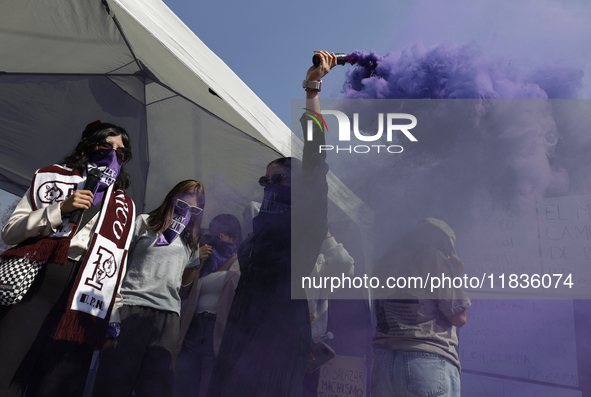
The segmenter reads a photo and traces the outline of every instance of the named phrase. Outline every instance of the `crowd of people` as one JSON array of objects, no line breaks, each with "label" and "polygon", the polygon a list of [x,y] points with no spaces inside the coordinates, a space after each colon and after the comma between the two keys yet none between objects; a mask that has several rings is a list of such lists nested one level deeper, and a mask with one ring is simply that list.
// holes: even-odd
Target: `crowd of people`
[{"label": "crowd of people", "polygon": [[[312,274],[323,276],[327,262],[339,273],[353,274],[353,260],[327,229],[327,155],[317,149],[325,143],[322,130],[314,125],[313,140],[305,142],[302,158],[284,157],[272,161],[258,182],[264,191],[259,213],[251,220],[253,233],[243,237],[239,219],[230,214],[219,214],[210,221],[206,234],[202,224],[206,201],[206,188],[196,180],[179,181],[168,193],[159,207],[137,217],[133,201],[124,193],[131,181],[124,167],[132,158],[129,134],[121,127],[98,121],[88,125],[73,152],[58,163],[37,170],[29,188],[1,232],[3,241],[15,246],[2,255],[2,260],[32,262],[42,266],[24,300],[0,311],[0,351],[4,352],[0,372],[0,396],[81,396],[90,389],[93,396],[299,397],[314,394],[318,378],[306,378],[306,368],[315,358],[311,351],[313,339],[327,331],[328,296],[312,295],[305,299],[292,299],[293,281]],[[460,295],[425,301],[376,300],[378,323],[374,344],[378,358],[372,378],[372,396],[401,396],[416,386],[429,395],[459,396],[459,380],[450,386],[426,381],[433,371],[433,358],[440,361],[446,378],[455,379],[458,372],[455,328],[464,324],[470,300]],[[307,113],[320,114],[319,82],[337,63],[336,55],[317,50],[321,63],[308,69],[304,83]],[[425,260],[457,263],[451,229],[441,221],[429,219],[427,227],[439,228],[451,245],[428,240],[416,250],[431,250]],[[413,384],[390,386],[385,380],[391,380],[394,361],[397,375],[404,378],[404,365],[424,368]],[[96,188],[87,188],[88,174],[96,168],[103,174]],[[95,352],[100,352],[96,376],[88,376]],[[397,307],[401,313],[416,312],[415,318],[397,316]],[[80,210],[84,212],[79,222],[71,221]],[[405,259],[407,264],[416,259],[411,251]],[[305,129],[308,118],[305,113],[300,121]]]}]

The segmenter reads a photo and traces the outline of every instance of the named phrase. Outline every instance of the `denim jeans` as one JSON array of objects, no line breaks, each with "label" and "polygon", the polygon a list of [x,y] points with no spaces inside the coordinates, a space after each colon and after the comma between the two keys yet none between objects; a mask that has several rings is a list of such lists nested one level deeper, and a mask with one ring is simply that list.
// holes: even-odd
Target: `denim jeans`
[{"label": "denim jeans", "polygon": [[399,397],[460,397],[460,381],[458,368],[453,363],[442,356],[431,353],[412,351],[376,349],[371,377],[371,397],[388,397],[392,396]]}]

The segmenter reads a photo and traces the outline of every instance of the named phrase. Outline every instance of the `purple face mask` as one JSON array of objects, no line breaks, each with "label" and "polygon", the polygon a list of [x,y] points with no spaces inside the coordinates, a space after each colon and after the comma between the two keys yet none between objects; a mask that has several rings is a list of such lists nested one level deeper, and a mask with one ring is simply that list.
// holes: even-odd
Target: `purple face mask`
[{"label": "purple face mask", "polygon": [[200,274],[200,278],[204,277],[216,271],[226,263],[237,252],[237,248],[236,244],[222,241],[218,238],[215,238],[209,235],[205,235],[201,242],[202,246],[206,244],[212,246],[212,253],[208,258],[204,260]]},{"label": "purple face mask", "polygon": [[253,230],[256,235],[281,214],[288,213],[291,211],[291,187],[282,185],[267,184],[264,189],[264,197],[261,205],[259,214],[253,219]]},{"label": "purple face mask", "polygon": [[191,214],[188,208],[184,210],[179,208],[175,205],[172,221],[168,228],[159,235],[155,245],[168,245],[172,243],[183,231],[190,221]]},{"label": "purple face mask", "polygon": [[119,174],[121,167],[116,156],[116,152],[112,150],[106,154],[99,150],[91,152],[87,168],[87,172],[97,167],[102,173],[101,180],[98,185],[97,189],[94,193],[93,205],[95,205],[102,200],[104,193],[107,189],[110,186],[115,182]]}]

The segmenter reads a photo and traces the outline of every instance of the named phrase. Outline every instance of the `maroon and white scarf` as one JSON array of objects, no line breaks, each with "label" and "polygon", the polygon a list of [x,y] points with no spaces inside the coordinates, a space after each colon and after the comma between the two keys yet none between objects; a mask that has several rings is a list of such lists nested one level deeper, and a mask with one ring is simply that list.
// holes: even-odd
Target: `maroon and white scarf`
[{"label": "maroon and white scarf", "polygon": [[[132,200],[121,190],[114,191],[111,185],[105,195],[102,209],[90,241],[90,246],[78,273],[74,286],[70,294],[66,312],[62,317],[54,335],[54,339],[72,341],[98,347],[102,344],[119,284],[123,275],[135,220],[135,208]],[[33,211],[65,200],[76,190],[83,188],[86,177],[76,170],[63,165],[53,165],[37,170],[30,189]],[[68,218],[64,218],[63,223],[50,235],[34,242],[27,241],[4,253],[3,258],[17,257],[26,258],[40,264],[54,263],[62,265],[66,263],[71,239],[76,232],[76,228],[69,225]]]}]

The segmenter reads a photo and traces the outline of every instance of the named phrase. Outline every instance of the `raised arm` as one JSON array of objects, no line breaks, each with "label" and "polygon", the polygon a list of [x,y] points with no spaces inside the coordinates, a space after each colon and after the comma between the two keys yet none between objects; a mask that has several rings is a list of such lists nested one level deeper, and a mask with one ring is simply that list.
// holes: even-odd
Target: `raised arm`
[{"label": "raised arm", "polygon": [[[337,65],[337,56],[333,53],[329,53],[326,51],[317,51],[314,53],[320,57],[321,61],[318,67],[312,65],[308,70],[306,76],[306,81],[316,82],[320,82],[323,77],[335,66]],[[319,113],[320,111],[320,106],[318,96],[318,90],[313,88],[306,88],[306,108]]]},{"label": "raised arm", "polygon": [[[316,262],[322,242],[327,232],[327,202],[328,188],[326,176],[328,171],[328,166],[326,162],[326,152],[320,152],[319,147],[325,143],[324,131],[316,123],[312,123],[312,140],[304,139],[302,159],[302,184],[296,189],[292,191],[292,204],[298,211],[296,216],[292,216],[292,236],[298,236],[297,241],[292,240],[292,244],[299,246],[297,259],[292,258],[292,272],[293,290],[301,288],[302,297],[305,297],[305,292],[301,287],[301,277],[307,277],[311,272]],[[306,80],[313,82],[319,82],[336,64],[336,56],[325,51],[314,52],[320,57],[321,61],[318,67],[314,66],[310,67],[306,74]],[[320,111],[318,95],[318,89],[312,87],[316,84],[309,84],[306,90],[306,108],[309,109],[300,119],[303,131],[307,129],[308,122],[315,118]]]}]

